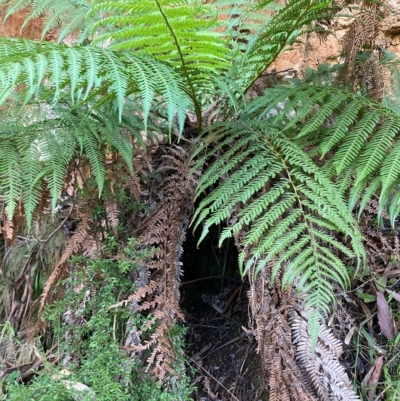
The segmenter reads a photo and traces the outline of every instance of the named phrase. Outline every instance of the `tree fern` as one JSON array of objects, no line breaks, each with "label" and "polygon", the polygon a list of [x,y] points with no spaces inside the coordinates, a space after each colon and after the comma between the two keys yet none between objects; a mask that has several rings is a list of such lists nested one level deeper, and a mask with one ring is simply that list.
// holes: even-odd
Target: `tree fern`
[{"label": "tree fern", "polygon": [[[331,180],[322,173],[309,156],[292,140],[270,126],[268,122],[243,118],[231,123],[223,123],[213,126],[209,137],[204,140],[210,141],[216,138],[226,151],[217,162],[218,168],[212,167],[203,175],[198,188],[198,196],[205,189],[219,181],[219,185],[201,202],[195,213],[195,227],[204,222],[200,242],[212,226],[226,221],[230,222],[221,234],[220,243],[227,238],[240,235],[240,244],[243,248],[239,256],[239,266],[242,275],[253,270],[258,274],[270,261],[274,262],[272,281],[279,271],[284,271],[283,286],[296,285],[300,293],[307,294],[306,306],[311,312],[314,342],[318,333],[318,320],[329,312],[330,305],[335,299],[332,282],[337,282],[343,289],[349,286],[349,273],[340,256],[355,258],[357,264],[362,265],[364,252],[357,224]],[[331,233],[343,233],[351,238],[351,246],[346,246],[334,237]],[[219,148],[207,152],[207,157],[212,157]]]}]

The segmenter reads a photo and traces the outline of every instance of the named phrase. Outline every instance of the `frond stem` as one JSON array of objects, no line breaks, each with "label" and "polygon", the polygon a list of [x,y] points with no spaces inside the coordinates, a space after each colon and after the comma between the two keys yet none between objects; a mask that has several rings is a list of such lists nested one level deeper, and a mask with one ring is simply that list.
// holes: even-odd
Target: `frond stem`
[{"label": "frond stem", "polygon": [[[268,146],[273,153],[274,153],[281,162],[286,173],[288,179],[292,187],[294,193],[296,197],[299,208],[304,217],[305,222],[309,228],[309,232],[311,245],[315,256],[319,253],[315,247],[316,240],[314,234],[312,233],[313,223],[306,218],[306,214],[302,203],[301,198],[290,172],[290,168],[287,165],[284,159],[281,155],[275,148],[272,144],[268,143],[266,139],[264,138],[261,140],[269,145]],[[319,275],[319,271],[315,272]]]},{"label": "frond stem", "polygon": [[182,68],[187,81],[190,88],[190,92],[191,92],[190,96],[192,99],[194,104],[197,121],[197,128],[200,133],[202,125],[202,116],[201,107],[197,99],[193,85],[189,75],[188,71],[179,43],[177,36],[176,36],[172,27],[169,22],[168,18],[164,12],[161,5],[158,0],[155,1],[160,12],[165,21],[165,23],[168,28],[169,29],[174,41],[181,60]]}]

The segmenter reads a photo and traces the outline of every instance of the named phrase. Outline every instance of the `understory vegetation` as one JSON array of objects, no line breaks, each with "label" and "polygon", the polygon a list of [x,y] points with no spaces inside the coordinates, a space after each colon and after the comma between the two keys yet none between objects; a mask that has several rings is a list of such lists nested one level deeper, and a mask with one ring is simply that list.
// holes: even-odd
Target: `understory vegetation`
[{"label": "understory vegetation", "polygon": [[[380,25],[390,8],[377,1],[292,0],[283,5],[276,1],[215,0],[211,2],[176,0],[0,0],[6,10],[5,19],[26,8],[24,27],[41,16],[42,39],[0,38],[0,191],[1,332],[0,343],[2,397],[11,400],[190,400],[196,397],[185,349],[185,315],[180,303],[183,247],[188,230],[197,232],[199,244],[217,226],[220,247],[230,240],[237,247],[239,277],[248,283],[249,320],[243,330],[254,338],[262,371],[262,398],[270,400],[400,400],[399,335],[397,328],[400,310],[398,218],[400,209],[400,123],[398,58],[376,42]],[[270,80],[269,69],[286,48],[300,46],[306,35],[318,35],[323,43],[338,15],[352,20],[342,42],[342,64],[305,69],[295,77]],[[208,396],[214,396],[208,380]]]}]

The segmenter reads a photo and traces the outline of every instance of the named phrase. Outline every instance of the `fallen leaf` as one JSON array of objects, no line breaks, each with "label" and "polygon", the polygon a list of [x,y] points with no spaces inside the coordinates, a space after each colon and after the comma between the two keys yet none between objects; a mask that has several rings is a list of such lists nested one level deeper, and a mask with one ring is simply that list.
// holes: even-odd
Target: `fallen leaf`
[{"label": "fallen leaf", "polygon": [[349,331],[346,336],[344,342],[347,345],[349,345],[352,337],[356,328],[354,325]]},{"label": "fallen leaf", "polygon": [[386,338],[390,339],[394,337],[394,331],[388,303],[384,295],[379,291],[377,294],[378,322],[382,333]]},{"label": "fallen leaf", "polygon": [[374,400],[375,398],[376,391],[377,385],[378,384],[382,369],[384,360],[384,356],[378,356],[376,360],[374,365],[374,369],[368,383],[369,390],[368,392],[368,396],[370,400]]}]

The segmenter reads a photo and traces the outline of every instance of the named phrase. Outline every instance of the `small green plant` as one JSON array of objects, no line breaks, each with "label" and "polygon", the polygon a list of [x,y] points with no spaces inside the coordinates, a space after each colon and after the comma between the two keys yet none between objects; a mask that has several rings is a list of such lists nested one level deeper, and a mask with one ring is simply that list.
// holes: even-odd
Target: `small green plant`
[{"label": "small green plant", "polygon": [[[153,381],[145,369],[141,356],[130,357],[123,347],[127,320],[132,318],[133,312],[127,308],[109,308],[135,290],[131,276],[133,271],[138,268],[140,262],[148,255],[149,251],[141,250],[137,240],[130,238],[123,249],[113,237],[108,237],[102,249],[101,258],[93,261],[83,257],[72,258],[70,278],[61,283],[64,293],[62,298],[47,306],[44,316],[50,324],[54,339],[58,344],[60,362],[58,367],[46,362],[42,371],[38,373],[28,385],[20,385],[19,374],[9,375],[5,384],[7,400],[59,401],[86,400],[117,401],[163,400],[168,401],[189,400],[193,390],[189,383],[184,358],[178,355],[183,355],[183,338],[185,334],[185,328],[177,325],[172,331],[170,335],[178,356],[174,367],[176,374],[165,382],[164,386]],[[139,332],[152,317],[138,314],[133,319]]]}]

